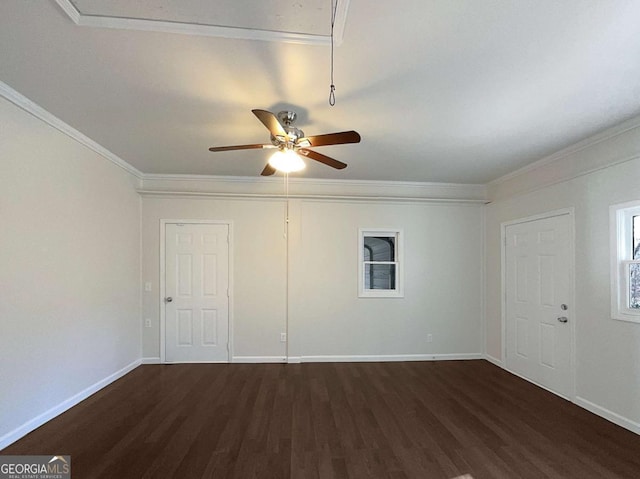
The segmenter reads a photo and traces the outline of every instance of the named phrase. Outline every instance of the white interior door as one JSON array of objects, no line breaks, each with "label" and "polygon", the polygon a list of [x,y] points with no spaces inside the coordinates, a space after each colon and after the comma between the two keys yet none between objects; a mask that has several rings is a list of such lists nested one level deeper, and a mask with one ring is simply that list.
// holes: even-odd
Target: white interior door
[{"label": "white interior door", "polygon": [[560,395],[571,399],[573,387],[572,356],[573,315],[571,275],[573,247],[571,233],[571,216],[567,214],[506,226],[506,262],[505,283],[506,315],[506,365],[509,370],[535,382]]},{"label": "white interior door", "polygon": [[227,362],[229,358],[229,262],[228,225],[212,224],[165,224],[165,362]]}]

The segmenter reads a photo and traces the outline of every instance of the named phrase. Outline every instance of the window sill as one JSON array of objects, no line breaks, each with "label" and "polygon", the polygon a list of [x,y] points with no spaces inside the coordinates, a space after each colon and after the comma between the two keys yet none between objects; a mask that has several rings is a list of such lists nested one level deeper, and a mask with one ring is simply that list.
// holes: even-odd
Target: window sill
[{"label": "window sill", "polygon": [[360,292],[358,296],[360,298],[404,298],[404,293],[399,291],[375,291],[377,292],[369,291]]},{"label": "window sill", "polygon": [[636,323],[640,323],[640,312],[627,312],[617,311],[612,313],[612,319],[615,320]]}]

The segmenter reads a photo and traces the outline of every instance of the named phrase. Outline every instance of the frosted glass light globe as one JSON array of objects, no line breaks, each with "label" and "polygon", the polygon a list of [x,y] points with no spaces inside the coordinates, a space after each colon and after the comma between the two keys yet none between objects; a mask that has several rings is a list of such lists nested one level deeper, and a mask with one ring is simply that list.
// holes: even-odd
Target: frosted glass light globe
[{"label": "frosted glass light globe", "polygon": [[284,173],[299,171],[305,168],[305,163],[295,151],[290,149],[285,149],[283,150],[279,150],[272,155],[268,163],[275,169]]}]

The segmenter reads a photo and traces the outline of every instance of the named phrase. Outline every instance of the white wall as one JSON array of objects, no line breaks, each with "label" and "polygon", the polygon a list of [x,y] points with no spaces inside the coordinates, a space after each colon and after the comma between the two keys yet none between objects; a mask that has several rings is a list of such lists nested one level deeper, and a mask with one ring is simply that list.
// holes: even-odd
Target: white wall
[{"label": "white wall", "polygon": [[[560,156],[552,162],[489,186],[491,198],[498,198],[486,208],[486,310],[487,338],[486,351],[491,357],[501,360],[501,272],[500,224],[504,222],[562,208],[573,207],[575,211],[576,304],[572,306],[576,323],[576,402],[635,431],[640,433],[640,324],[612,320],[610,315],[609,230],[609,205],[640,198],[640,127],[625,129],[620,134],[606,135],[591,144],[585,144]],[[522,190],[530,192],[523,194],[515,193]],[[607,162],[613,166],[604,167]]]},{"label": "white wall", "polygon": [[152,282],[152,291],[143,293],[143,318],[151,319],[152,327],[143,329],[143,358],[160,358],[160,299],[159,294],[160,274],[160,219],[176,219],[180,220],[201,219],[226,220],[232,222],[233,236],[233,263],[232,304],[234,344],[234,356],[254,356],[275,360],[285,355],[285,346],[279,342],[279,334],[285,327],[286,264],[285,260],[286,244],[283,233],[284,205],[281,201],[268,200],[196,199],[154,198],[144,197],[143,201],[142,228],[143,247],[142,260],[144,282]]},{"label": "white wall", "polygon": [[[329,359],[368,356],[380,357],[477,354],[481,352],[481,270],[482,266],[481,205],[426,204],[422,203],[380,203],[303,201],[293,211],[298,212],[299,232],[292,230],[291,263],[290,327],[299,337],[299,344],[290,344],[292,356]],[[358,298],[358,228],[389,228],[402,230],[404,239],[404,298]],[[433,342],[427,343],[427,334],[432,334]]]},{"label": "white wall", "polygon": [[132,175],[6,100],[0,98],[0,222],[2,230],[0,242],[0,448],[38,425],[37,417],[53,410],[59,412],[61,404],[140,359],[139,286],[139,199],[135,191]]},{"label": "white wall", "polygon": [[[317,360],[426,355],[479,355],[481,351],[481,326],[482,204],[441,204],[307,200],[290,200],[290,222],[289,301],[287,305],[286,244],[284,236],[285,201],[281,199],[181,198],[149,195],[143,198],[143,280],[152,282],[154,291],[143,295],[143,316],[152,320],[153,328],[144,328],[143,355],[152,359],[160,356],[159,299],[159,224],[161,219],[208,219],[233,221],[233,320],[235,360]],[[359,299],[357,293],[358,227],[396,227],[404,229],[406,269],[405,297],[401,299]],[[280,342],[280,333],[288,330],[289,346]],[[433,343],[425,342],[428,333],[433,334]]]}]

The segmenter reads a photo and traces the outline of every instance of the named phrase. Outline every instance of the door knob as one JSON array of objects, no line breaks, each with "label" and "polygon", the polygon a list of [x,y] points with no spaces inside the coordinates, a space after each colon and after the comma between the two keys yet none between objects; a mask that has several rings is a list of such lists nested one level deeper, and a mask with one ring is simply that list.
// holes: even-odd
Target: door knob
[{"label": "door knob", "polygon": [[558,317],[557,320],[562,323],[566,323],[568,322],[568,318],[563,316],[564,317]]},{"label": "door knob", "polygon": [[168,297],[164,300],[168,303],[172,302],[173,300],[173,298],[172,297]]}]

